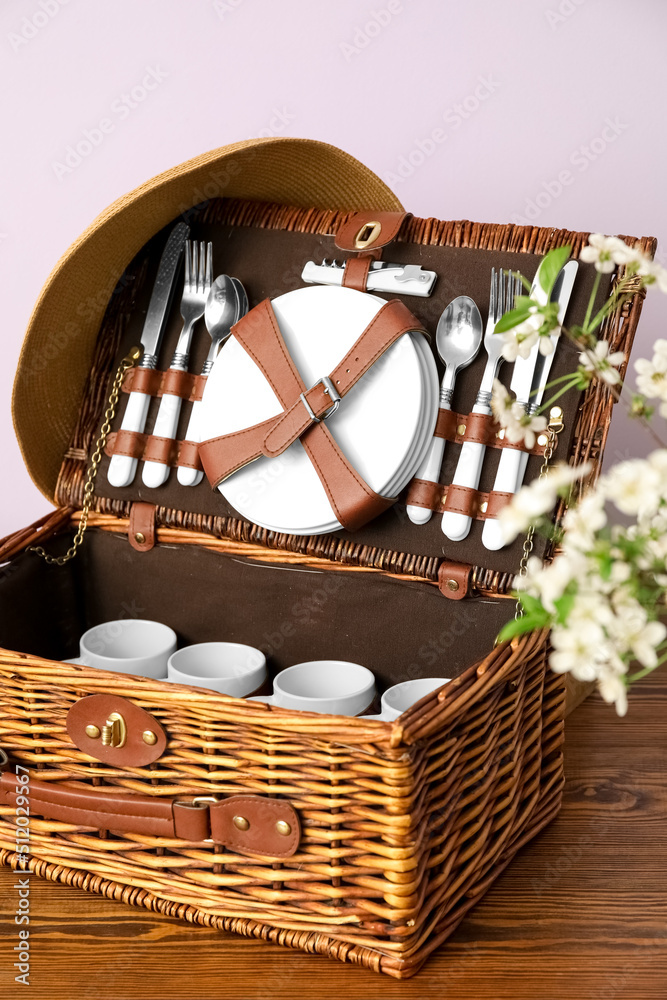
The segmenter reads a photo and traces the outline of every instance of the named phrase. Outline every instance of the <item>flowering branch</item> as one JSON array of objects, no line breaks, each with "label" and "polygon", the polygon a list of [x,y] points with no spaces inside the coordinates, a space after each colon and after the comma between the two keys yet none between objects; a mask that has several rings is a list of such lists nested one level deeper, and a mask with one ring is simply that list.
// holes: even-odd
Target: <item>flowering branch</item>
[{"label": "flowering branch", "polygon": [[[546,625],[551,628],[550,668],[585,681],[595,680],[604,699],[615,704],[619,715],[626,714],[628,687],[667,661],[667,627],[659,619],[667,609],[667,449],[649,422],[653,409],[646,400],[658,399],[660,414],[667,417],[667,340],[657,340],[652,358],[635,361],[638,391],[628,409],[646,425],[659,447],[646,459],[633,459],[615,465],[565,513],[562,529],[554,526],[548,517],[560,495],[571,499],[573,485],[592,471],[589,463],[576,467],[557,465],[541,478],[522,488],[499,516],[506,543],[528,530],[540,530],[559,545],[555,559],[547,566],[532,556],[514,586],[523,613],[505,626],[499,637],[503,640]],[[556,392],[531,416],[497,380],[491,407],[510,440],[530,448],[547,423],[541,413],[568,390],[585,388],[593,379],[601,380],[618,400],[623,384],[618,369],[625,361],[623,352],[610,352],[609,344],[594,334],[604,320],[643,287],[655,284],[667,293],[667,272],[644,254],[619,239],[595,234],[581,253],[581,259],[594,264],[597,273],[582,326],[563,331],[581,350],[578,369],[548,383]],[[521,297],[514,312],[503,317],[495,331],[504,337],[503,354],[506,358],[526,357],[536,343],[545,355],[552,349],[552,332],[558,325],[552,302],[543,307],[528,297]],[[610,273],[618,266],[625,266],[625,273],[601,308],[593,314],[602,274]],[[570,254],[567,247],[545,256],[550,281]],[[612,506],[633,520],[629,527],[609,524],[607,510]],[[641,668],[630,675],[629,667],[636,660]]]}]

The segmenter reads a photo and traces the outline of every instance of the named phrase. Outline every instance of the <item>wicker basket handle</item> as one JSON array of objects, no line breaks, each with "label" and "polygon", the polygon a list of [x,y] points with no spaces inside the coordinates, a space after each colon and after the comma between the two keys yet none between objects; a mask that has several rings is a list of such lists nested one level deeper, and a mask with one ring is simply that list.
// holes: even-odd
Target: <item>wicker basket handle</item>
[{"label": "wicker basket handle", "polygon": [[298,815],[290,803],[282,799],[272,799],[254,795],[238,795],[218,800],[213,796],[201,796],[187,801],[134,794],[106,787],[93,787],[80,783],[48,782],[31,777],[26,782],[27,769],[19,768],[21,774],[6,769],[0,777],[0,805],[16,809],[18,797],[23,796],[29,800],[30,814],[82,827],[197,842],[211,840],[241,854],[259,855],[278,860],[293,856],[299,846],[301,831]]}]

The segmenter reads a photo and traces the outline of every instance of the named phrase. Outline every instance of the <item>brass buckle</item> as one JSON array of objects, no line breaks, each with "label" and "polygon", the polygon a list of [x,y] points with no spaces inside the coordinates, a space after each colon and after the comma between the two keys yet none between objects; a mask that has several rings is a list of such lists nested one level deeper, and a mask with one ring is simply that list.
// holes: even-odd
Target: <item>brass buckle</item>
[{"label": "brass buckle", "polygon": [[354,245],[355,249],[363,250],[375,242],[379,236],[382,228],[381,223],[376,221],[372,221],[363,224],[357,233],[354,240]]},{"label": "brass buckle", "polygon": [[305,393],[300,393],[300,399],[305,407],[311,420],[317,423],[327,418],[337,411],[341,398],[330,378],[326,375],[311,386],[312,389],[319,385],[322,385],[325,393],[331,398],[332,404],[321,417],[317,417],[307,400]]}]

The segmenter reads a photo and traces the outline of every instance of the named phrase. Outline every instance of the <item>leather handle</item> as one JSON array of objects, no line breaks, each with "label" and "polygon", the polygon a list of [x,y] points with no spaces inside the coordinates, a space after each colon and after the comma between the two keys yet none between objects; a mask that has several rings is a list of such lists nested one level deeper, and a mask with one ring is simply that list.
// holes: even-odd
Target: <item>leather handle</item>
[{"label": "leather handle", "polygon": [[18,783],[14,771],[8,770],[0,774],[0,805],[15,808],[17,796],[24,795],[28,798],[30,814],[74,825],[123,833],[132,833],[198,842],[210,839],[242,854],[260,855],[277,859],[290,858],[296,851],[300,842],[301,830],[298,815],[288,801],[251,795],[232,796],[218,801],[202,796],[202,802],[185,802],[174,799],[133,794],[106,787],[93,787],[77,782],[48,782],[31,777],[27,784]]}]

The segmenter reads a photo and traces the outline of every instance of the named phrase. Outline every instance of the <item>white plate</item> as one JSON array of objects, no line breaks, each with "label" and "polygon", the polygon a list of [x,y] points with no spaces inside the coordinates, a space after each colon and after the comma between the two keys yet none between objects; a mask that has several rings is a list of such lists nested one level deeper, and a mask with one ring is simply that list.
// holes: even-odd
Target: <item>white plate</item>
[{"label": "white plate", "polygon": [[[326,424],[343,452],[373,490],[382,495],[395,496],[410,479],[430,441],[437,412],[437,377],[431,353],[421,336],[407,334],[399,339],[352,389]],[[270,530],[303,534],[323,533],[341,528],[319,479],[299,440],[276,459],[262,457],[230,476],[218,489],[241,515]],[[272,303],[285,342],[306,386],[310,386],[333,370],[386,301],[376,296],[334,286],[312,286],[283,294]],[[201,407],[202,439],[215,437],[248,427],[283,411],[266,378],[234,337],[224,345],[208,378]]]}]

